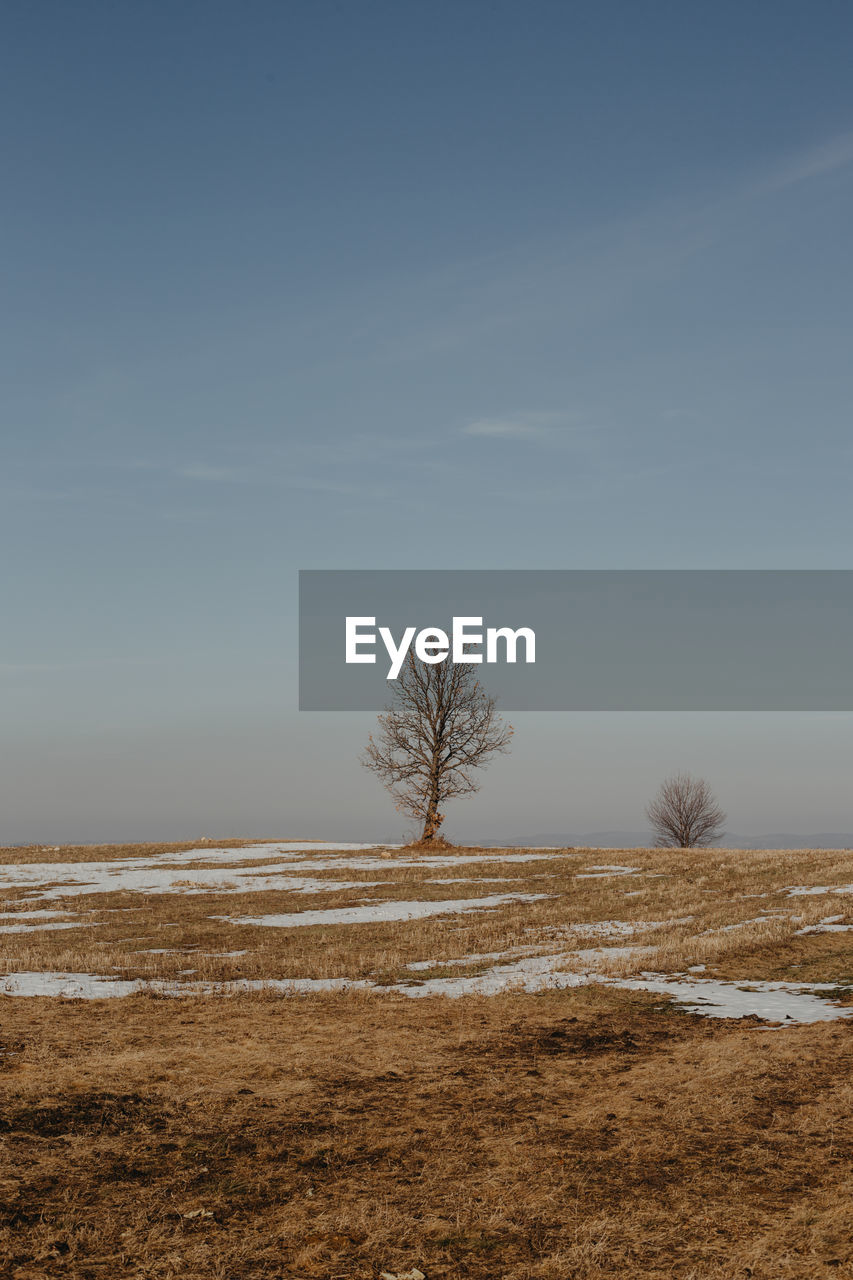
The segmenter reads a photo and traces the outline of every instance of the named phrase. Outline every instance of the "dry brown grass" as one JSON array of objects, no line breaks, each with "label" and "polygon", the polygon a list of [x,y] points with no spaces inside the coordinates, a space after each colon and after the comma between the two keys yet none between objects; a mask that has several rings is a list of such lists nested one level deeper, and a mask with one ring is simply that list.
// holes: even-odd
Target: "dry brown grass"
[{"label": "dry brown grass", "polygon": [[108,1277],[256,1280],[275,1277],[366,1278],[418,1266],[430,1280],[598,1280],[605,1277],[772,1280],[851,1275],[853,1101],[850,1027],[837,1023],[766,1033],[749,1024],[705,1020],[657,1009],[645,995],[586,988],[563,993],[414,1003],[399,997],[201,1000],[189,1005],[144,997],[98,1003],[9,1000],[3,1004],[0,1218],[1,1273],[19,1280]]}]

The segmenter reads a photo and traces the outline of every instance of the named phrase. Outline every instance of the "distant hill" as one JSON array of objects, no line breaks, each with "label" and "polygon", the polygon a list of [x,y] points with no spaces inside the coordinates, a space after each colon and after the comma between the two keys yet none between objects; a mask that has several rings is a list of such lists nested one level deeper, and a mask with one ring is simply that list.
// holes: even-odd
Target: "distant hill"
[{"label": "distant hill", "polygon": [[[480,843],[492,847],[548,847],[629,848],[642,848],[653,847],[653,842],[648,829],[632,831],[628,830],[599,831],[583,833],[538,833],[510,838],[484,840]],[[756,836],[745,836],[726,831],[716,846],[721,848],[768,849],[853,849],[853,833],[824,832],[801,835],[789,833],[773,833]]]},{"label": "distant hill", "polygon": [[548,832],[522,836],[484,841],[482,843],[496,847],[571,847],[616,848],[650,847],[653,843],[647,829],[640,831],[600,831],[581,834],[571,833]]},{"label": "distant hill", "polygon": [[802,835],[787,833],[773,833],[756,837],[738,836],[725,833],[721,846],[752,849],[853,849],[853,833],[821,832]]}]

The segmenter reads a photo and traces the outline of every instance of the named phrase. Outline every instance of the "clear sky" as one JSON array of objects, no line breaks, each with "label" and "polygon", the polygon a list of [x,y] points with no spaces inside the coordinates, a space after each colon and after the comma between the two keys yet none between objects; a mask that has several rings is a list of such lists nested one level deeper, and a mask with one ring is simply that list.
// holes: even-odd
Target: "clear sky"
[{"label": "clear sky", "polygon": [[[853,8],[846,0],[655,0],[651,3],[454,0],[91,2],[7,0],[0,13],[0,131],[3,151],[0,727],[0,843],[261,834],[350,838],[402,835],[405,825],[356,758],[374,717],[296,712],[296,573],[301,568],[852,568]],[[449,810],[450,837],[643,827],[643,806],[665,773],[682,767],[709,777],[737,832],[853,830],[851,715],[610,715],[517,715],[514,753],[491,768],[481,794]]]}]

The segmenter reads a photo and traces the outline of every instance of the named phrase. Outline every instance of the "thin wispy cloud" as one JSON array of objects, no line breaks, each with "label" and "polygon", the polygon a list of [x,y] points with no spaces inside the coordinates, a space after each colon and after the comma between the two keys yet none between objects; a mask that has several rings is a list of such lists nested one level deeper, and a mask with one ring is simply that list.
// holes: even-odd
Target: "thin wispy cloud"
[{"label": "thin wispy cloud", "polygon": [[[249,466],[234,466],[203,462],[185,463],[150,460],[117,460],[110,465],[116,470],[152,476],[157,482],[157,492],[161,491],[163,481],[185,483],[203,497],[206,489],[227,485],[262,488],[266,490],[337,496],[356,496],[378,500],[387,496],[387,489],[374,483],[367,484],[352,476],[353,464],[367,460],[375,468],[377,458],[394,443],[393,437],[377,437],[350,449],[350,440],[327,440],[312,448],[301,448],[299,444],[287,450],[274,450]],[[296,456],[311,470],[301,470],[293,465]],[[340,476],[333,473],[337,470],[346,472]],[[421,469],[428,464],[419,459]]]},{"label": "thin wispy cloud", "polygon": [[595,447],[599,432],[598,428],[587,422],[572,422],[566,413],[548,412],[531,412],[527,413],[482,417],[468,422],[459,429],[463,436],[478,439],[536,444],[556,448],[565,448],[586,450]]},{"label": "thin wispy cloud", "polygon": [[545,429],[541,425],[528,421],[503,418],[482,418],[466,424],[462,429],[462,433],[468,436],[512,440],[527,440],[541,438],[545,433]]},{"label": "thin wispy cloud", "polygon": [[833,136],[819,144],[806,149],[792,156],[764,181],[763,189],[769,192],[778,191],[839,171],[853,165],[853,130]]},{"label": "thin wispy cloud", "polygon": [[[796,195],[797,190],[835,175],[853,175],[853,130],[841,131],[777,157],[756,156],[751,169],[730,176],[699,194],[689,195],[676,189],[650,203],[645,210],[574,233],[570,239],[541,239],[526,261],[522,251],[517,262],[507,253],[504,273],[495,275],[489,283],[488,307],[515,314],[516,322],[542,306],[542,298],[553,297],[555,282],[570,281],[576,313],[585,323],[620,306],[650,282],[674,277],[696,257],[716,248],[746,217],[755,217],[755,205]],[[527,420],[520,415],[468,424],[466,434],[511,438],[542,438],[549,433],[537,419]]]},{"label": "thin wispy cloud", "polygon": [[684,260],[722,240],[733,226],[749,214],[753,214],[755,205],[788,194],[794,196],[797,188],[849,169],[853,171],[853,130],[831,135],[819,142],[794,150],[775,160],[766,158],[755,166],[750,174],[742,174],[690,208],[665,212],[659,229],[670,236],[669,253],[673,261]]},{"label": "thin wispy cloud", "polygon": [[203,483],[226,483],[245,484],[261,478],[262,472],[252,467],[215,464],[202,461],[184,462],[160,459],[116,458],[101,463],[115,471],[128,473],[149,474],[154,476]]},{"label": "thin wispy cloud", "polygon": [[568,415],[564,412],[538,410],[506,414],[484,416],[468,422],[461,429],[463,435],[496,439],[540,441],[553,440],[564,438],[569,428],[572,434],[576,428],[570,424]]},{"label": "thin wispy cloud", "polygon": [[200,482],[234,484],[243,484],[250,483],[257,478],[249,469],[224,466],[213,466],[205,464],[194,464],[178,468],[175,473],[180,478]]}]

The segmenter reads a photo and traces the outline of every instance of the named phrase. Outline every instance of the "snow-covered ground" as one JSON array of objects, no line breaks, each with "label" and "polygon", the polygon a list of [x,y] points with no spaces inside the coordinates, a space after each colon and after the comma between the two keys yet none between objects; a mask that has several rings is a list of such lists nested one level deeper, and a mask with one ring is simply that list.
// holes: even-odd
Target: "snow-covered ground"
[{"label": "snow-covered ground", "polygon": [[[121,997],[145,991],[177,997],[268,989],[283,995],[355,989],[410,997],[488,995],[512,989],[531,992],[597,983],[652,992],[673,1000],[692,1012],[715,1017],[757,1017],[766,1022],[787,1025],[851,1017],[853,1010],[833,1004],[834,985],[775,982],[727,982],[699,977],[701,965],[684,974],[643,973],[631,978],[606,973],[610,961],[642,955],[650,965],[657,948],[626,943],[633,936],[691,922],[691,916],[670,919],[627,921],[611,919],[565,923],[530,945],[436,962],[428,959],[408,964],[410,978],[390,985],[364,978],[263,978],[216,982],[189,980],[196,970],[182,970],[182,980],[134,979],[86,973],[20,972],[0,977],[0,993],[10,996]],[[25,895],[6,904],[21,909],[0,911],[0,934],[96,927],[91,909],[76,916],[66,902],[62,909],[32,908],[31,903],[123,891],[141,895],[280,892],[308,895],[347,890],[365,893],[392,884],[387,873],[405,868],[431,872],[501,864],[542,862],[548,850],[449,852],[414,856],[390,846],[293,842],[270,842],[235,848],[200,846],[181,852],[114,860],[0,865],[0,890]],[[412,897],[408,882],[406,900],[366,897],[353,906],[209,917],[233,925],[288,929],[322,925],[346,926],[492,911],[510,903],[537,902],[555,896],[546,892],[499,892],[471,898],[435,900]],[[584,855],[558,855],[565,872],[580,880],[628,877],[650,881],[659,877],[634,866],[587,864]],[[430,876],[424,883],[495,885],[524,881],[524,876],[479,877],[462,875]],[[793,886],[779,891],[791,898],[829,894],[853,894],[853,885]],[[798,934],[839,932],[853,928],[841,914],[799,928]],[[246,951],[203,952],[153,947],[135,954],[182,954],[193,958],[242,956]],[[803,920],[778,910],[706,933],[726,932],[771,919]],[[380,872],[376,879],[319,878],[319,872]],[[623,941],[625,945],[578,948],[579,940]],[[478,974],[459,974],[461,967],[488,965]],[[644,890],[632,889],[625,896],[635,896]],[[541,879],[557,874],[543,869]],[[133,911],[132,905],[110,910]]]},{"label": "snow-covered ground", "polygon": [[647,990],[675,1000],[691,1012],[719,1018],[755,1017],[769,1023],[792,1025],[849,1018],[853,1009],[839,1007],[816,993],[836,991],[832,984],[805,984],[774,982],[724,982],[681,975],[671,976],[644,974],[639,978],[616,978],[564,968],[569,957],[552,955],[520,958],[508,964],[498,965],[476,976],[435,977],[426,980],[386,985],[346,978],[241,979],[226,983],[133,980],[80,973],[15,973],[0,979],[0,994],[25,997],[42,996],[90,999],[124,997],[145,991],[172,997],[223,995],[262,990],[288,995],[354,990],[399,994],[413,999],[434,996],[457,998],[467,995],[494,995],[511,989],[532,992],[601,983],[622,988]]},{"label": "snow-covered ground", "polygon": [[790,886],[783,890],[789,897],[806,896],[812,896],[830,894],[837,894],[842,895],[853,894],[853,884],[846,885],[824,886]]},{"label": "snow-covered ground", "polygon": [[[229,849],[202,847],[180,852],[125,859],[0,865],[0,890],[23,889],[31,900],[45,900],[92,894],[126,891],[146,893],[237,893],[257,890],[283,889],[295,892],[313,893],[353,887],[351,882],[299,878],[298,872],[360,867],[364,859],[313,859],[294,862],[294,858],[309,852],[339,850],[344,854],[376,848],[369,845],[263,844]],[[367,859],[371,868],[388,868],[386,859]],[[198,862],[218,864],[212,867],[188,868],[187,864]],[[231,867],[224,878],[223,869],[228,863],[252,865]]]},{"label": "snow-covered ground", "polygon": [[844,917],[840,915],[827,917],[812,925],[804,927],[796,931],[798,935],[805,935],[812,934],[849,931],[853,928],[853,924],[843,923]]},{"label": "snow-covered ground", "polygon": [[798,1024],[833,1020],[853,1016],[853,1008],[842,1008],[820,997],[817,992],[833,992],[838,989],[832,984],[806,984],[775,982],[730,982],[684,977],[668,977],[644,974],[641,978],[617,980],[620,987],[655,992],[672,998],[692,1012],[714,1017],[738,1018],[752,1016],[771,1022]]},{"label": "snow-covered ground", "polygon": [[[273,890],[312,893],[353,887],[351,882],[311,879],[312,872],[345,870],[378,871],[418,868],[433,869],[490,862],[519,863],[542,860],[542,853],[476,854],[437,854],[414,857],[368,854],[378,846],[274,843],[227,849],[202,847],[182,852],[109,861],[37,863],[0,865],[0,890],[25,890],[30,901],[123,891],[147,893],[238,893]],[[334,852],[339,856],[298,858],[308,852],[315,853]],[[187,863],[216,863],[213,867],[188,868]],[[379,880],[372,882],[358,882],[356,888],[386,883]]]},{"label": "snow-covered ground", "polygon": [[218,916],[212,918],[228,923],[285,928],[319,925],[353,924],[420,919],[435,915],[464,913],[469,911],[493,909],[511,902],[529,902],[546,898],[552,895],[516,893],[495,895],[479,898],[432,901],[379,901],[360,906],[325,910],[310,910],[287,914],[274,914],[257,917],[240,917]]},{"label": "snow-covered ground", "polygon": [[97,927],[97,922],[91,922],[81,919],[76,921],[33,924],[23,922],[18,924],[0,925],[0,934],[27,933],[42,931],[51,931],[73,929],[78,929],[84,927]]},{"label": "snow-covered ground", "polygon": [[639,872],[639,868],[616,865],[594,865],[586,871],[577,874],[576,879],[608,878],[614,876],[635,874]]}]

